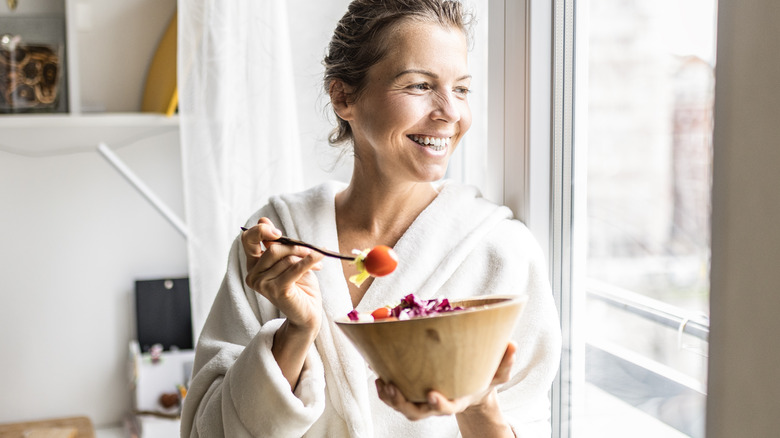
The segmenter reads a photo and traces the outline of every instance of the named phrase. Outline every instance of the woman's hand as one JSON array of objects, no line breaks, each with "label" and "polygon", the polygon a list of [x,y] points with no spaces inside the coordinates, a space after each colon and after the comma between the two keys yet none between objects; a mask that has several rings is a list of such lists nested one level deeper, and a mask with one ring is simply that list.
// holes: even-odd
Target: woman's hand
[{"label": "woman's hand", "polygon": [[247,259],[247,274],[245,281],[248,286],[266,298],[286,316],[286,320],[275,334],[272,352],[283,373],[294,390],[298,380],[309,348],[319,332],[322,315],[322,301],[318,283],[312,271],[321,269],[321,260],[323,256],[304,247],[276,244],[272,242],[282,234],[268,218],[261,218],[256,225],[242,233],[242,243]]},{"label": "woman's hand", "polygon": [[[456,414],[461,432],[464,437],[473,436],[514,436],[504,421],[498,405],[496,387],[509,380],[516,350],[516,344],[510,342],[494,376],[489,386],[485,391],[453,400],[449,400],[437,391],[429,391],[427,403],[414,403],[407,400],[395,386],[384,382],[380,379],[376,380],[377,391],[380,399],[413,421],[436,415],[449,415]],[[471,435],[469,431],[474,431],[477,435]]]},{"label": "woman's hand", "polygon": [[282,235],[268,218],[261,218],[256,225],[242,233],[242,242],[247,258],[247,275],[245,279],[246,284],[266,298],[286,316],[289,323],[299,328],[319,330],[322,312],[321,296],[316,278],[311,271],[321,269],[321,255],[305,247],[276,244],[273,241]]}]

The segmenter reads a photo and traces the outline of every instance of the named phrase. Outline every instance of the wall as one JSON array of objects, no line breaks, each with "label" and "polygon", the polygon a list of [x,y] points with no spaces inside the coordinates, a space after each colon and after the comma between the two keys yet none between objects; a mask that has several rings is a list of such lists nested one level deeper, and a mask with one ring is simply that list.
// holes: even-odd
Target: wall
[{"label": "wall", "polygon": [[[126,366],[128,345],[134,331],[133,291],[135,279],[187,276],[186,241],[96,152],[32,158],[0,151],[0,243],[0,352],[0,422],[73,415],[89,415],[96,424],[114,423],[120,420],[129,407]],[[179,215],[183,214],[178,134],[174,132],[120,149],[116,153]]]},{"label": "wall", "polygon": [[718,55],[716,71],[712,245],[711,330],[710,343],[707,436],[713,438],[777,436],[780,424],[776,406],[780,393],[780,353],[776,337],[780,330],[780,293],[780,231],[777,226],[780,215],[780,122],[780,89],[780,58],[776,55],[780,38],[780,4],[775,0],[756,0],[748,2],[719,2]]},{"label": "wall", "polygon": [[[134,332],[133,290],[135,280],[187,276],[186,242],[183,237],[96,152],[90,152],[34,158],[11,154],[0,149],[0,352],[0,423],[72,415],[87,415],[98,425],[118,424],[131,405],[127,387],[127,349]],[[334,173],[329,173],[335,158],[324,140],[330,128],[321,97],[321,60],[331,32],[349,2],[345,0],[311,1],[295,0],[289,1],[289,18],[295,62],[303,153],[307,186],[327,178],[346,179],[351,171],[349,160]],[[184,215],[178,134],[169,133],[128,145],[115,152],[180,218]],[[87,94],[89,108],[98,108],[101,95]],[[114,13],[125,13],[127,2],[113,2]],[[101,12],[110,4],[99,2]]]}]

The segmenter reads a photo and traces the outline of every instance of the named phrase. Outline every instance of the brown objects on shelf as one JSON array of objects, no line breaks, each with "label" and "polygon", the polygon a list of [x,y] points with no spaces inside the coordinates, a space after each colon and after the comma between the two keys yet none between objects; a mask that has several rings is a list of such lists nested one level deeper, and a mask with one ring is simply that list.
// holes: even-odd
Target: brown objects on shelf
[{"label": "brown objects on shelf", "polygon": [[60,73],[60,60],[57,52],[54,48],[44,45],[22,44],[3,44],[0,48],[0,112],[14,112],[18,110],[50,108],[54,108],[57,98]]},{"label": "brown objects on shelf", "polygon": [[180,401],[179,394],[175,393],[162,393],[159,399],[159,402],[162,407],[166,409],[169,409],[179,405]]}]

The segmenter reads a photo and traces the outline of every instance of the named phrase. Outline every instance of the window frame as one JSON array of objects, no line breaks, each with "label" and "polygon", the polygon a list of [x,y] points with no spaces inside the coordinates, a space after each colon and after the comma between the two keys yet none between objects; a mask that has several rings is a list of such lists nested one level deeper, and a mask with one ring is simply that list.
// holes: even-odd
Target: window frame
[{"label": "window frame", "polygon": [[500,201],[514,212],[515,216],[526,224],[542,246],[546,256],[550,258],[550,185],[551,135],[552,21],[552,4],[550,0],[490,0],[488,10],[489,27],[488,32],[488,169],[490,169],[484,189],[486,197]]},{"label": "window frame", "polygon": [[569,437],[570,364],[570,297],[563,287],[563,278],[568,283],[570,263],[563,264],[562,209],[555,206],[562,201],[555,193],[562,193],[560,184],[553,184],[562,177],[554,169],[563,169],[561,165],[555,165],[561,158],[562,149],[554,143],[553,117],[554,51],[554,13],[560,0],[491,0],[488,9],[489,30],[488,69],[488,179],[484,193],[488,198],[500,200],[514,212],[516,217],[525,223],[541,246],[546,258],[555,301],[561,320],[563,347],[560,370],[554,381],[551,393],[552,415],[552,437]]}]

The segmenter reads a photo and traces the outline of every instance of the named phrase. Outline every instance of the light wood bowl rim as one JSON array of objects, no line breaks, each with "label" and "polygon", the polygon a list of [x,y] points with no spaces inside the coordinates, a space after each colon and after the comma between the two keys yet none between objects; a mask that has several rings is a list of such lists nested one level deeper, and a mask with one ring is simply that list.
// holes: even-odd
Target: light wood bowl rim
[{"label": "light wood bowl rim", "polygon": [[478,301],[491,300],[495,299],[500,301],[468,307],[462,311],[454,311],[439,313],[433,315],[416,317],[402,320],[396,319],[384,319],[373,321],[351,321],[347,315],[338,317],[333,321],[337,324],[350,325],[385,324],[398,324],[410,321],[455,317],[464,311],[468,312],[477,311],[488,308],[500,307],[513,305],[519,302],[524,306],[527,302],[529,296],[518,294],[495,294],[491,295],[474,296],[465,298],[450,300],[450,304],[454,306],[473,301]]}]

